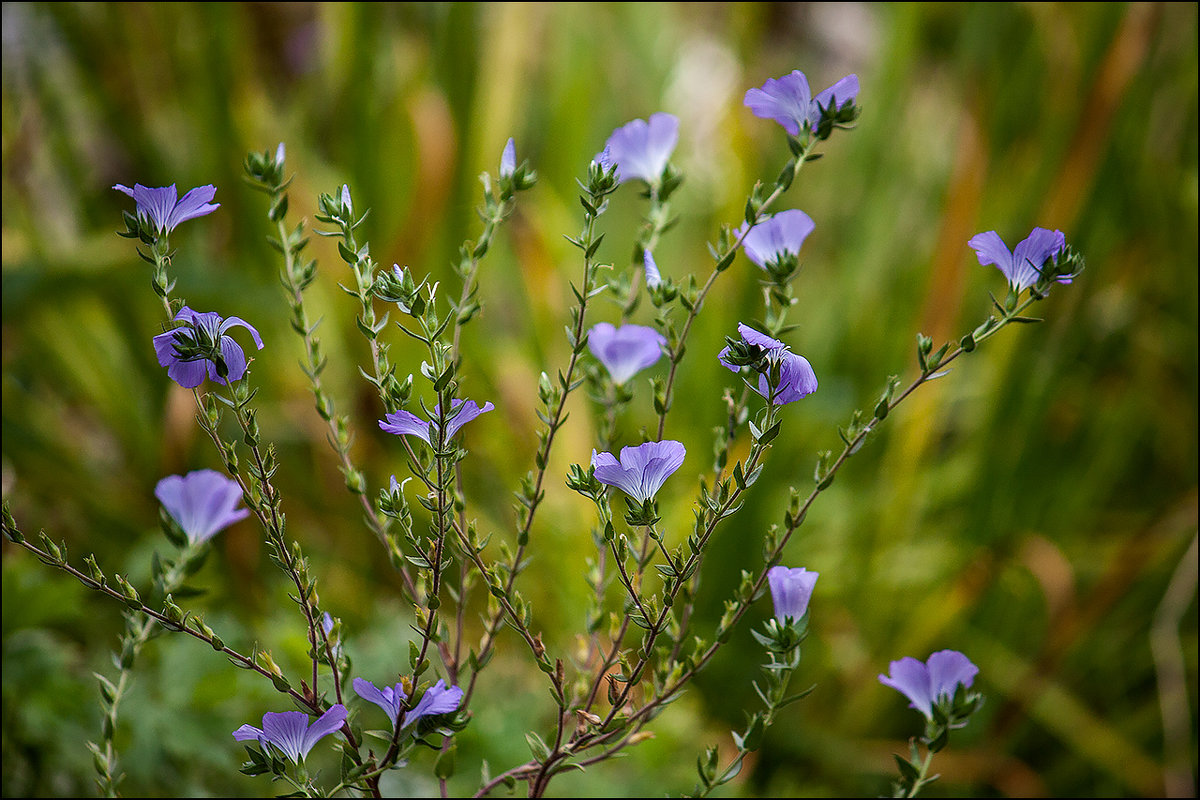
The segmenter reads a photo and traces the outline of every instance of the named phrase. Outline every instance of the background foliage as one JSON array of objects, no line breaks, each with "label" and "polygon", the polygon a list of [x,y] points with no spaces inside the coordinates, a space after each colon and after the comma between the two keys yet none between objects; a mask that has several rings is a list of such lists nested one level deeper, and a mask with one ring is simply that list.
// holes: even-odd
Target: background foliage
[{"label": "background foliage", "polygon": [[[450,257],[477,229],[478,173],[494,170],[508,135],[541,175],[483,267],[484,317],[467,329],[465,394],[498,406],[469,430],[466,475],[482,530],[511,536],[511,490],[533,460],[535,376],[566,361],[562,327],[579,218],[574,181],[614,127],[663,109],[681,117],[679,223],[655,252],[663,274],[708,273],[704,241],[736,220],[754,179],[772,180],[783,158],[782,132],[741,106],[743,91],[799,67],[819,90],[850,71],[861,75],[859,129],[833,139],[784,200],[818,222],[804,250],[792,345],[815,365],[822,389],[794,407],[752,500],[718,537],[704,575],[704,630],[780,515],[788,485],[808,486],[815,452],[837,444],[836,426],[873,399],[888,374],[911,370],[915,332],[954,337],[981,319],[1003,279],[978,265],[965,240],[992,228],[1013,243],[1036,225],[1063,229],[1090,269],[1037,309],[1049,322],[1003,334],[901,408],[815,507],[784,562],[820,571],[811,636],[798,682],[818,689],[781,719],[731,795],[879,794],[918,717],[875,679],[891,659],[954,647],[975,660],[989,704],[941,758],[933,794],[1194,795],[1196,746],[1197,286],[1197,12],[1195,4],[494,4],[4,4],[3,17],[3,493],[20,522],[143,582],[159,537],[153,484],[164,475],[220,464],[193,422],[189,395],[168,382],[149,345],[162,311],[128,242],[114,236],[127,201],[112,184],[216,184],[222,209],[176,234],[178,291],[194,307],[248,318],[268,341],[254,366],[264,432],[286,456],[279,478],[291,527],[320,569],[322,602],[345,620],[357,673],[381,680],[401,664],[409,632],[397,585],[342,485],[297,362],[302,352],[286,321],[262,198],[239,180],[243,155],[287,142],[293,215],[313,216],[316,193],[351,184],[376,259],[451,280]],[[109,672],[121,611],[5,546],[3,565],[3,794],[66,795],[94,791],[85,740],[99,736],[95,671]],[[269,793],[269,783],[240,776],[230,730],[280,706],[274,691],[189,642],[164,636],[145,649],[118,736],[130,795]],[[558,780],[553,790],[578,796],[688,791],[696,753],[742,723],[758,649],[744,634],[664,716],[631,758]],[[668,435],[685,442],[689,459],[669,487],[664,524],[684,535],[692,476],[705,472],[727,374],[712,357],[736,322],[759,312],[756,269],[740,259],[691,338]],[[257,639],[283,660],[304,658],[304,638],[251,522],[221,535],[194,605],[240,650]],[[522,584],[552,650],[569,653],[582,620],[590,506],[554,481],[533,538],[536,557]],[[376,487],[402,467],[398,447],[375,429],[380,405],[355,368],[365,357],[334,252],[315,241],[323,272],[312,291],[342,408],[355,409],[358,457]],[[527,757],[522,732],[547,723],[544,689],[516,646],[504,649],[484,678],[458,763],[503,768]],[[625,187],[606,218],[606,258],[627,264],[643,202]],[[550,472],[589,458],[594,424],[580,393]],[[621,427],[631,443],[652,414],[644,387]],[[429,793],[422,765],[403,772],[395,792]],[[470,792],[477,776],[466,771],[453,786]]]}]

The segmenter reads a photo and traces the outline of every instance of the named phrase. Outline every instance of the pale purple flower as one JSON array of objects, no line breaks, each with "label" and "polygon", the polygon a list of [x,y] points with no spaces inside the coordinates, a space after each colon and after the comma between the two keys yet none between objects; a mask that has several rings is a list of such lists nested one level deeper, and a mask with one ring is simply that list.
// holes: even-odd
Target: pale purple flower
[{"label": "pale purple flower", "polygon": [[280,141],[275,156],[275,163],[278,165],[284,164],[286,153],[285,143]]},{"label": "pale purple flower", "polygon": [[928,719],[932,719],[932,707],[943,697],[953,697],[959,685],[970,688],[979,669],[961,652],[950,650],[944,650],[932,654],[926,664],[912,657],[906,657],[889,663],[889,675],[878,675],[880,682],[901,692],[910,700],[910,707],[919,711]]},{"label": "pale purple flower", "polygon": [[605,366],[615,384],[623,385],[639,371],[656,363],[662,355],[662,347],[667,343],[665,338],[651,327],[627,324],[617,328],[606,322],[595,324],[588,332],[588,348]]},{"label": "pale purple flower", "polygon": [[[385,419],[379,421],[379,427],[385,431],[397,435],[415,435],[431,444],[429,436],[430,422],[422,419],[407,411],[401,410],[386,415]],[[454,399],[451,403],[451,415],[447,423],[446,440],[452,438],[462,426],[484,413],[494,409],[493,403],[487,401],[482,407],[472,400]],[[434,406],[433,414],[434,419],[438,416],[438,407]]]},{"label": "pale purple flower", "polygon": [[680,442],[668,440],[657,442],[647,442],[639,446],[622,448],[619,461],[610,453],[593,451],[591,463],[595,477],[599,482],[619,488],[635,500],[642,502],[653,498],[666,479],[681,466],[685,456],[685,448]]},{"label": "pale purple flower", "polygon": [[[259,350],[263,349],[263,342],[256,329],[238,317],[223,318],[214,312],[196,312],[185,306],[175,315],[174,320],[185,322],[212,342],[219,342],[222,358],[227,368],[227,379],[233,381],[240,380],[246,372],[247,362],[243,349],[226,333],[233,327],[244,327],[249,331]],[[199,358],[187,361],[181,359],[175,349],[175,343],[180,334],[188,333],[187,327],[178,327],[153,337],[153,345],[160,365],[167,367],[169,377],[184,388],[193,388],[200,385],[206,377],[220,384],[225,384],[227,380],[218,374],[216,363],[210,359]]]},{"label": "pale purple flower", "polygon": [[[760,268],[766,269],[768,263],[777,260],[786,253],[798,255],[805,240],[815,227],[813,220],[803,211],[796,209],[781,212],[756,225],[747,232],[742,241],[747,257]],[[745,231],[746,222],[738,232]]]},{"label": "pale purple flower", "polygon": [[607,141],[604,150],[595,158],[606,168],[616,163],[618,182],[622,183],[633,179],[641,179],[654,186],[659,182],[678,140],[678,118],[668,113],[659,112],[650,116],[649,121],[636,119],[615,130]]},{"label": "pale purple flower", "polygon": [[350,191],[347,184],[343,184],[341,192],[341,203],[347,214],[353,215],[353,209]]},{"label": "pale purple flower", "polygon": [[[768,359],[780,365],[780,379],[773,405],[782,405],[796,401],[814,392],[818,387],[817,378],[809,362],[802,356],[792,353],[786,345],[739,322],[738,330],[744,341],[766,349]],[[768,377],[764,374],[759,377],[757,392],[765,398],[769,397]],[[730,348],[726,347],[719,353],[718,357],[722,364],[735,373],[741,368],[726,361]]]},{"label": "pale purple flower", "polygon": [[211,202],[215,196],[216,188],[212,185],[195,187],[177,201],[177,192],[175,183],[166,187],[152,188],[137,184],[131,189],[123,185],[117,184],[113,188],[135,199],[138,217],[149,221],[160,235],[168,234],[181,223],[211,213],[220,206]]},{"label": "pale purple flower", "polygon": [[744,103],[756,116],[777,121],[790,135],[797,136],[805,125],[815,131],[821,119],[821,106],[838,108],[846,102],[855,100],[859,90],[858,76],[852,74],[841,79],[813,98],[806,76],[798,70],[777,79],[768,79],[762,87],[749,89],[744,96]]},{"label": "pale purple flower", "polygon": [[242,491],[237,482],[209,468],[190,472],[183,476],[173,475],[162,479],[156,484],[155,495],[171,517],[176,521],[190,542],[195,545],[204,542],[225,528],[247,517],[250,512],[245,508],[237,508],[242,498]]},{"label": "pale purple flower", "polygon": [[315,744],[323,737],[340,729],[347,718],[347,710],[343,704],[335,704],[309,726],[309,715],[299,711],[271,712],[264,714],[261,729],[245,724],[232,733],[236,741],[256,741],[273,745],[292,761],[298,764],[302,762]]},{"label": "pale purple flower", "polygon": [[819,574],[802,568],[789,568],[782,566],[776,566],[769,569],[767,575],[774,606],[775,618],[782,623],[788,618],[799,620],[806,612]]},{"label": "pale purple flower", "polygon": [[662,284],[661,274],[653,257],[649,250],[644,250],[644,262],[645,278],[647,287],[652,289],[657,287]]},{"label": "pale purple flower", "polygon": [[[406,728],[423,717],[450,713],[456,710],[461,702],[464,692],[460,687],[446,687],[444,680],[439,679],[437,683],[426,691],[415,707],[404,716],[404,723],[400,728]],[[356,693],[362,698],[379,706],[389,716],[394,729],[400,716],[407,696],[403,689],[403,684],[399,682],[393,687],[389,686],[377,687],[369,681],[356,677],[352,682]]]},{"label": "pale purple flower", "polygon": [[501,178],[512,176],[514,174],[516,167],[515,144],[514,139],[510,137],[507,142],[503,150],[500,163],[499,174]]},{"label": "pale purple flower", "polygon": [[[1000,269],[1016,292],[1035,285],[1041,277],[1044,264],[1050,259],[1065,248],[1065,236],[1061,231],[1035,227],[1029,236],[1017,245],[1011,253],[997,232],[993,231],[978,234],[968,241],[968,245],[975,250],[981,265],[993,264]],[[1062,276],[1055,279],[1060,283],[1071,283],[1071,276]]]}]

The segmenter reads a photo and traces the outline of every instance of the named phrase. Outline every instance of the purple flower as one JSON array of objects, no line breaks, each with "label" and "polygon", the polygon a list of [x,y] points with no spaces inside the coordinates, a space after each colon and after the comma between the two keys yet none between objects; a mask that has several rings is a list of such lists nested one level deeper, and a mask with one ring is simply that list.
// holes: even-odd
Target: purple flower
[{"label": "purple flower", "polygon": [[611,323],[602,322],[595,325],[588,331],[588,348],[604,364],[616,385],[623,385],[639,371],[656,363],[661,356],[666,339],[652,328],[628,323],[616,329]]},{"label": "purple flower", "polygon": [[[430,423],[407,411],[400,410],[386,415],[385,419],[379,421],[380,428],[387,432],[398,435],[415,435],[432,445],[429,436]],[[495,405],[487,401],[481,408],[475,401],[456,399],[451,401],[451,415],[447,423],[446,440],[452,438],[462,426],[484,413],[493,410]],[[435,420],[439,413],[437,405],[432,412]]]},{"label": "purple flower", "polygon": [[878,675],[880,682],[901,692],[911,701],[910,707],[918,710],[928,719],[932,719],[932,707],[943,697],[953,697],[959,685],[970,688],[979,669],[962,653],[951,650],[944,650],[932,654],[926,664],[910,656],[889,664],[889,675]]},{"label": "purple flower", "polygon": [[[768,262],[777,261],[785,254],[797,255],[806,238],[814,229],[815,225],[811,218],[801,210],[794,209],[781,212],[756,225],[745,234],[742,241],[747,257],[759,267],[766,270]],[[745,230],[747,224],[743,223],[740,233]]]},{"label": "purple flower", "polygon": [[[247,362],[242,348],[226,332],[234,327],[241,326],[249,331],[259,350],[263,349],[263,343],[256,329],[238,317],[223,318],[214,312],[196,312],[185,306],[173,317],[177,321],[182,321],[195,330],[194,335],[215,344],[219,343],[222,359],[227,369],[227,379],[233,381],[240,380],[246,372]],[[200,385],[206,377],[220,384],[226,384],[226,379],[219,376],[216,363],[212,359],[201,358],[182,360],[174,347],[178,338],[182,342],[181,334],[191,334],[187,327],[178,327],[153,338],[153,345],[160,365],[167,367],[169,377],[184,388],[193,388]]]},{"label": "purple flower", "polygon": [[685,448],[680,442],[669,440],[658,442],[647,442],[639,446],[622,448],[619,461],[610,453],[593,451],[591,463],[596,479],[604,484],[617,487],[640,503],[653,498],[666,479],[680,467],[685,457]]},{"label": "purple flower", "polygon": [[606,169],[615,163],[617,167],[618,182],[641,179],[655,186],[660,180],[678,140],[678,118],[668,113],[659,112],[651,115],[648,122],[640,119],[636,119],[615,130],[606,143],[606,147],[596,158]]},{"label": "purple flower", "polygon": [[503,150],[500,163],[499,174],[501,178],[512,176],[514,174],[516,167],[515,146],[514,139],[510,137],[507,142]]},{"label": "purple flower", "polygon": [[260,744],[270,743],[295,763],[301,763],[316,743],[323,737],[340,729],[347,718],[347,710],[343,704],[334,704],[310,726],[308,715],[300,711],[278,712],[269,712],[263,715],[262,730],[246,724],[232,733],[236,741],[257,740]]},{"label": "purple flower", "polygon": [[174,475],[166,477],[158,482],[155,489],[155,495],[170,515],[177,523],[192,544],[198,544],[206,541],[225,528],[247,517],[250,513],[247,508],[236,508],[242,499],[242,491],[237,482],[209,469],[190,472],[184,476]]},{"label": "purple flower", "polygon": [[136,183],[132,189],[118,183],[113,188],[126,194],[135,200],[139,218],[147,219],[153,224],[159,235],[167,235],[180,223],[211,213],[218,208],[220,204],[211,203],[216,191],[215,186],[209,185],[193,188],[182,199],[177,201],[177,192],[175,183],[167,187],[151,188]]},{"label": "purple flower", "polygon": [[773,600],[776,619],[782,623],[787,619],[800,620],[805,614],[818,577],[818,573],[809,571],[804,568],[789,568],[782,566],[776,566],[768,570],[767,576]]},{"label": "purple flower", "polygon": [[[1044,264],[1065,248],[1065,235],[1060,231],[1036,227],[1026,239],[1020,242],[1011,253],[995,230],[978,234],[968,241],[968,245],[975,250],[981,265],[993,264],[999,268],[1008,280],[1014,291],[1019,292],[1037,283],[1041,276]],[[1062,276],[1055,279],[1060,283],[1071,283],[1071,276]]]},{"label": "purple flower", "polygon": [[[789,348],[781,342],[763,334],[739,322],[738,329],[744,341],[766,349],[769,360],[780,365],[780,381],[773,404],[782,405],[796,401],[815,391],[818,387],[817,377],[807,359],[791,352]],[[741,368],[727,360],[731,348],[726,347],[719,353],[718,357],[722,364],[735,373]],[[769,397],[768,377],[764,374],[759,377],[757,392],[765,398]]]},{"label": "purple flower", "polygon": [[[461,702],[464,693],[460,687],[447,687],[440,678],[437,683],[426,691],[415,707],[404,716],[404,723],[401,728],[407,727],[423,717],[450,713],[456,710]],[[403,683],[398,683],[393,687],[385,686],[380,688],[365,679],[354,678],[353,686],[357,694],[364,699],[377,705],[387,713],[394,728],[400,715],[407,696],[403,689]]]},{"label": "purple flower", "polygon": [[652,289],[658,287],[662,282],[661,275],[652,254],[649,250],[644,250],[644,260],[645,278],[647,287]]},{"label": "purple flower", "polygon": [[806,76],[798,70],[777,79],[768,79],[762,87],[749,89],[744,96],[744,103],[756,116],[777,121],[790,135],[797,136],[805,125],[815,132],[821,118],[821,106],[838,108],[848,101],[854,101],[860,88],[857,75],[846,76],[813,98]]}]

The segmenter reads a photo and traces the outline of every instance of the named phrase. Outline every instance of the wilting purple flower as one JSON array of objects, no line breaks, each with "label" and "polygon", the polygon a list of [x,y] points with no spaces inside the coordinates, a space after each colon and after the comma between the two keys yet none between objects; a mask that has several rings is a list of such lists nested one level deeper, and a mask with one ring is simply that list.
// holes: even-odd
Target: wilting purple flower
[{"label": "wilting purple flower", "polygon": [[619,488],[640,503],[653,498],[666,479],[681,466],[685,456],[685,448],[680,442],[668,440],[657,442],[647,442],[639,446],[622,448],[619,461],[610,453],[593,451],[591,463],[595,477],[599,482]]},{"label": "wilting purple flower", "polygon": [[618,183],[640,178],[650,184],[658,184],[678,140],[678,118],[668,113],[659,112],[650,116],[649,121],[636,119],[615,130],[606,142],[606,146],[596,159],[606,168],[615,163],[617,168]]},{"label": "wilting purple flower", "polygon": [[758,117],[772,119],[782,125],[789,134],[797,136],[803,126],[807,124],[811,130],[816,130],[821,118],[820,107],[839,107],[846,102],[855,100],[859,90],[858,76],[852,74],[843,78],[813,98],[805,75],[798,70],[777,79],[768,79],[762,87],[749,89],[744,96],[744,103]]},{"label": "wilting purple flower", "polygon": [[662,348],[667,339],[652,328],[628,323],[618,328],[609,323],[603,322],[595,325],[588,331],[588,344],[590,351],[604,364],[616,385],[623,385],[639,371],[656,363],[662,355]]},{"label": "wilting purple flower", "polygon": [[212,213],[220,206],[211,202],[215,195],[216,189],[212,184],[193,188],[181,199],[177,201],[177,192],[175,183],[167,187],[151,188],[136,183],[132,189],[118,183],[113,188],[135,199],[138,216],[151,222],[160,235],[169,234],[179,223]]},{"label": "wilting purple flower", "polygon": [[661,274],[652,255],[649,250],[644,250],[644,264],[646,284],[648,288],[655,288],[662,284]]},{"label": "wilting purple flower", "polygon": [[[416,435],[431,445],[429,434],[430,423],[407,411],[400,410],[386,415],[385,419],[379,421],[380,428],[387,432],[398,435]],[[446,435],[447,440],[453,437],[462,426],[484,413],[494,409],[493,403],[487,402],[481,407],[473,400],[464,401],[456,398],[451,404],[451,415],[448,421]],[[434,419],[438,416],[438,407],[434,406],[433,414]]]},{"label": "wilting purple flower", "polygon": [[[1011,253],[997,232],[991,231],[978,234],[968,241],[968,245],[975,250],[981,265],[993,264],[1001,270],[1016,293],[1037,283],[1041,276],[1044,263],[1065,248],[1065,235],[1060,231],[1036,227],[1026,239],[1020,242]],[[1062,276],[1055,279],[1060,283],[1071,283],[1071,276]]]},{"label": "wilting purple flower", "polygon": [[[807,359],[791,352],[789,348],[781,342],[763,334],[746,325],[739,323],[738,330],[745,342],[764,348],[768,351],[767,357],[780,365],[780,381],[773,404],[782,405],[796,401],[815,391],[818,387],[817,377]],[[741,368],[726,360],[729,354],[730,348],[726,347],[719,353],[718,357],[722,364],[735,373]],[[768,377],[764,374],[759,377],[757,392],[765,398],[769,397]]]},{"label": "wilting purple flower", "polygon": [[[447,687],[440,678],[437,683],[428,689],[414,708],[405,715],[403,728],[415,723],[422,717],[450,713],[457,709],[463,697],[463,690],[458,687]],[[381,688],[364,679],[355,678],[352,683],[357,694],[364,699],[377,705],[388,714],[394,729],[407,697],[402,683],[397,683],[394,687],[386,686]]]},{"label": "wilting purple flower", "polygon": [[499,174],[501,178],[507,177],[514,174],[516,167],[515,144],[514,139],[510,137],[507,142],[503,150],[500,165]]},{"label": "wilting purple flower", "polygon": [[[815,225],[812,219],[804,212],[796,209],[781,212],[756,225],[747,232],[742,241],[747,256],[759,267],[765,269],[768,263],[778,259],[785,253],[798,254],[806,238],[814,229]],[[742,231],[747,226],[743,222]]]},{"label": "wilting purple flower", "polygon": [[970,688],[979,669],[961,652],[950,650],[944,650],[932,654],[926,664],[912,657],[906,657],[889,663],[889,675],[878,675],[880,682],[901,692],[911,701],[910,707],[918,710],[928,719],[932,719],[932,707],[942,697],[953,697],[959,685]]},{"label": "wilting purple flower", "polygon": [[[238,317],[223,318],[214,312],[196,312],[185,306],[175,315],[174,320],[188,323],[202,337],[219,344],[223,362],[227,368],[227,379],[233,381],[241,380],[246,371],[247,363],[244,351],[227,332],[234,327],[244,327],[249,331],[259,350],[263,349],[263,342],[256,329]],[[227,380],[218,374],[216,364],[212,359],[199,358],[192,360],[182,360],[175,349],[176,338],[189,331],[186,327],[179,327],[153,337],[153,345],[160,365],[167,367],[169,377],[184,388],[193,388],[201,384],[206,376],[217,383],[225,384]]]},{"label": "wilting purple flower", "polygon": [[309,726],[309,716],[301,711],[269,712],[263,715],[262,730],[246,724],[232,733],[236,741],[256,740],[260,743],[270,743],[295,763],[301,763],[316,743],[323,737],[340,729],[347,718],[347,710],[343,704],[335,704]]},{"label": "wilting purple flower", "polygon": [[788,618],[799,620],[806,612],[819,574],[802,568],[789,568],[782,566],[776,566],[769,569],[767,575],[775,611],[775,618],[782,623]]},{"label": "wilting purple flower", "polygon": [[156,484],[155,495],[170,515],[177,523],[192,544],[198,544],[206,541],[225,528],[247,517],[250,513],[248,509],[237,507],[242,498],[242,491],[237,482],[209,469],[188,472],[185,476],[173,475],[162,479]]}]

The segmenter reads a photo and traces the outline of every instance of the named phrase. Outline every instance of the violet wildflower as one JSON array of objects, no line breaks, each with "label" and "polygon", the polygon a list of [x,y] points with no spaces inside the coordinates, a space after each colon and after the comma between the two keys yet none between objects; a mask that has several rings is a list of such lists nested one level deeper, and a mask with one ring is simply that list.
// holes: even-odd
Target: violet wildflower
[{"label": "violet wildflower", "polygon": [[[786,345],[739,322],[738,329],[744,342],[764,349],[768,364],[779,364],[779,382],[773,401],[773,405],[784,405],[800,399],[814,392],[818,387],[817,379],[809,362],[802,356],[792,353]],[[733,372],[738,372],[741,366],[730,362],[731,348],[727,346],[717,355],[721,363]],[[756,391],[765,398],[770,398],[770,389],[766,373],[760,375]]]},{"label": "violet wildflower", "polygon": [[268,743],[276,748],[296,764],[302,763],[312,748],[321,738],[340,729],[347,718],[347,710],[343,704],[334,704],[312,724],[308,724],[309,716],[301,711],[271,712],[264,714],[261,729],[245,724],[232,733],[236,741],[256,740],[261,744]]},{"label": "violet wildflower", "polygon": [[225,528],[247,517],[250,513],[248,509],[237,507],[242,498],[242,491],[237,482],[209,469],[188,472],[185,476],[174,475],[161,479],[155,487],[155,495],[192,544],[203,543]]},{"label": "violet wildflower", "polygon": [[979,669],[962,653],[950,649],[932,653],[926,664],[912,657],[907,657],[889,663],[889,675],[878,675],[880,682],[899,691],[910,700],[910,707],[919,711],[929,720],[933,720],[933,706],[943,698],[953,698],[959,686],[970,688]]},{"label": "violet wildflower", "polygon": [[761,88],[748,89],[744,97],[744,103],[757,117],[776,120],[791,136],[799,136],[802,127],[806,126],[813,132],[817,131],[822,115],[822,107],[836,110],[846,103],[856,100],[859,89],[859,82],[856,75],[846,76],[813,98],[806,76],[798,70],[777,79],[768,79]]},{"label": "violet wildflower", "polygon": [[660,182],[668,161],[678,141],[678,118],[668,113],[659,112],[650,116],[649,120],[636,119],[615,130],[606,143],[604,150],[595,159],[606,168],[616,164],[619,184],[634,179],[640,179],[653,186]]},{"label": "violet wildflower", "polygon": [[[1046,262],[1054,258],[1066,247],[1065,236],[1061,231],[1036,227],[1024,241],[1020,241],[1011,253],[997,232],[991,231],[978,234],[968,241],[968,245],[975,250],[981,265],[995,265],[1004,274],[1013,290],[1018,293],[1038,283],[1042,275]],[[1073,278],[1069,275],[1054,277],[1058,283],[1070,283]]]},{"label": "violet wildflower", "polygon": [[510,177],[514,174],[516,167],[515,144],[514,139],[510,137],[507,142],[502,152],[499,171],[500,178]]},{"label": "violet wildflower", "polygon": [[[424,717],[450,713],[456,710],[461,702],[464,692],[460,687],[447,687],[443,679],[439,679],[437,683],[426,691],[415,707],[404,715],[404,723],[400,728],[405,728]],[[352,683],[356,693],[362,698],[379,706],[388,716],[395,728],[403,708],[403,704],[407,697],[401,681],[394,686],[376,687],[372,682],[356,677]]]},{"label": "violet wildflower", "polygon": [[[247,362],[243,349],[227,333],[232,327],[247,328],[260,351],[264,345],[256,329],[238,317],[223,318],[215,312],[196,312],[185,306],[173,318],[187,324],[153,337],[153,345],[160,365],[167,367],[169,377],[184,388],[193,388],[200,385],[206,377],[220,384],[240,380],[246,372]],[[220,365],[210,358],[199,356],[188,359],[181,357],[176,345],[193,344],[197,347],[220,351]]]},{"label": "violet wildflower", "polygon": [[657,442],[647,442],[639,446],[622,448],[619,460],[610,453],[593,451],[591,463],[596,480],[610,486],[615,486],[637,501],[642,503],[653,498],[666,479],[681,466],[685,456],[685,448],[680,442],[668,440]]},{"label": "violet wildflower", "polygon": [[799,621],[806,613],[819,574],[802,568],[789,568],[782,566],[776,566],[769,569],[767,575],[774,606],[775,619],[784,624],[789,618],[794,621]]},{"label": "violet wildflower", "polygon": [[[742,240],[747,257],[760,268],[767,270],[770,263],[780,261],[788,257],[796,258],[806,238],[816,228],[813,220],[803,211],[796,209],[783,211],[754,226],[744,236]],[[747,229],[744,222],[739,234]]]},{"label": "violet wildflower", "polygon": [[666,343],[666,338],[652,328],[628,323],[618,328],[609,323],[603,322],[595,325],[588,331],[588,348],[605,365],[615,385],[623,385],[639,371],[656,363],[662,355],[662,348]]},{"label": "violet wildflower", "polygon": [[662,284],[662,280],[660,272],[650,250],[643,250],[644,259],[645,279],[647,287],[651,289],[656,288]]},{"label": "violet wildflower", "polygon": [[[379,426],[382,430],[397,435],[415,435],[430,444],[430,423],[407,411],[400,410],[386,415],[385,419],[379,421]],[[494,409],[493,403],[487,401],[482,407],[472,400],[454,399],[451,403],[451,415],[447,423],[446,437],[447,441],[454,436],[460,428],[480,415]],[[433,411],[434,420],[440,414],[436,405]]]},{"label": "violet wildflower", "polygon": [[177,200],[177,192],[175,183],[166,187],[152,188],[137,184],[131,189],[123,185],[117,184],[113,188],[135,199],[138,218],[149,221],[160,236],[167,235],[177,226],[183,222],[212,213],[220,206],[211,202],[215,195],[216,187],[212,185],[196,187],[187,192],[182,199]]}]

